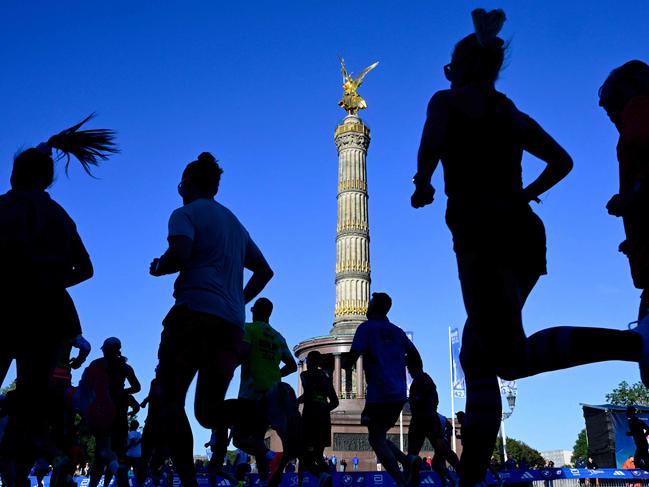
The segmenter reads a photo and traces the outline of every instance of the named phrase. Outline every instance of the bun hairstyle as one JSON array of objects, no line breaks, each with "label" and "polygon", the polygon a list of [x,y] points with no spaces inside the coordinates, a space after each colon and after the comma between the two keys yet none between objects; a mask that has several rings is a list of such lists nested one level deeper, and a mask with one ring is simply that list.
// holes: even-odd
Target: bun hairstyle
[{"label": "bun hairstyle", "polygon": [[198,156],[197,160],[190,162],[186,167],[183,173],[182,180],[190,183],[202,192],[208,193],[214,196],[218,190],[223,169],[219,166],[218,162],[212,154],[208,152],[203,152]]},{"label": "bun hairstyle", "polygon": [[649,65],[642,61],[638,60],[632,60],[613,70],[611,72],[599,90],[600,106],[615,114],[621,112],[628,101],[632,98],[639,95],[649,95]]},{"label": "bun hairstyle", "polygon": [[479,44],[484,48],[488,48],[492,46],[501,47],[504,45],[504,41],[498,37],[506,19],[506,15],[502,9],[498,9],[488,12],[480,8],[471,12],[475,35]]},{"label": "bun hairstyle", "polygon": [[476,83],[494,83],[497,79],[504,60],[507,44],[498,36],[506,19],[505,12],[499,8],[488,12],[483,9],[476,9],[471,12],[474,29],[474,33],[470,34],[457,43],[454,49],[450,66],[452,81],[459,84]]},{"label": "bun hairstyle", "polygon": [[50,137],[47,141],[19,153],[14,159],[13,169],[11,177],[12,186],[16,189],[31,189],[44,190],[52,184],[54,173],[54,161],[52,154],[55,149],[57,153],[56,160],[66,158],[65,169],[67,175],[70,162],[70,156],[74,156],[80,163],[85,172],[92,177],[91,166],[98,166],[100,162],[107,159],[110,154],[114,154],[120,152],[114,142],[115,132],[107,129],[78,130],[96,115],[93,113],[80,122]]}]

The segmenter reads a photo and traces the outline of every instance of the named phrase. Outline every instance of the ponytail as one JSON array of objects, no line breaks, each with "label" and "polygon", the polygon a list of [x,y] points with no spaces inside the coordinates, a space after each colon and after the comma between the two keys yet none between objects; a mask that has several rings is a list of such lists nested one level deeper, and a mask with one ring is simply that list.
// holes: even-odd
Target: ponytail
[{"label": "ponytail", "polygon": [[82,121],[50,137],[46,143],[39,145],[39,149],[44,146],[59,151],[57,160],[66,158],[65,170],[67,175],[69,167],[71,155],[75,157],[80,163],[86,173],[92,176],[89,166],[98,166],[100,161],[106,160],[109,154],[114,154],[120,152],[114,142],[115,132],[109,129],[101,129],[79,130],[85,123],[95,117],[95,113],[92,113]]},{"label": "ponytail", "polygon": [[98,166],[100,161],[106,160],[110,154],[120,152],[114,142],[115,132],[108,129],[79,130],[85,123],[94,117],[93,113],[77,124],[62,131],[50,137],[47,141],[40,144],[36,147],[20,152],[14,159],[11,181],[12,187],[16,189],[33,189],[44,190],[52,184],[54,175],[54,160],[52,156],[53,149],[57,151],[56,160],[66,158],[65,169],[67,175],[70,162],[70,156],[74,156],[80,163],[85,172],[91,176],[91,166]]}]

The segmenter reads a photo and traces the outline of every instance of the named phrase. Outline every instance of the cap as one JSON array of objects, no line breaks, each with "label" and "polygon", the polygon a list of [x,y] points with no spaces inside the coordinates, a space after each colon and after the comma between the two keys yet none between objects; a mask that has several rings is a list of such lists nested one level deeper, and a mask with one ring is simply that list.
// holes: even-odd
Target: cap
[{"label": "cap", "polygon": [[121,348],[121,342],[118,338],[114,337],[110,337],[106,339],[101,347],[102,352],[103,351],[119,351]]}]

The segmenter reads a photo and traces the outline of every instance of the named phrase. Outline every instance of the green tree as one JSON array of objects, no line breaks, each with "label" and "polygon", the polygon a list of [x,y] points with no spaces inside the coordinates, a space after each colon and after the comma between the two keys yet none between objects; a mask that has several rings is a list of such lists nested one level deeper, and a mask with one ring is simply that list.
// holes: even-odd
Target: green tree
[{"label": "green tree", "polygon": [[16,387],[16,380],[13,380],[10,384],[10,385],[1,389],[0,390],[0,394],[4,394],[3,395],[10,391],[14,390]]},{"label": "green tree", "polygon": [[573,447],[573,452],[571,457],[571,461],[574,466],[576,460],[580,458],[585,460],[588,456],[588,444],[586,430],[585,428],[580,431]]},{"label": "green tree", "polygon": [[649,390],[640,381],[630,386],[626,381],[622,381],[613,391],[606,395],[606,401],[611,404],[620,406],[637,405],[649,406]]},{"label": "green tree", "polygon": [[84,453],[84,457],[81,463],[87,462],[91,465],[93,463],[95,454],[95,437],[90,432],[87,426],[78,413],[75,417],[75,423],[78,431],[80,447]]},{"label": "green tree", "polygon": [[[513,458],[518,462],[524,460],[532,467],[545,465],[545,461],[538,451],[521,441],[507,437],[506,442],[507,452],[508,458]],[[502,453],[502,439],[498,437],[492,456],[494,456],[499,462],[503,462]]]}]

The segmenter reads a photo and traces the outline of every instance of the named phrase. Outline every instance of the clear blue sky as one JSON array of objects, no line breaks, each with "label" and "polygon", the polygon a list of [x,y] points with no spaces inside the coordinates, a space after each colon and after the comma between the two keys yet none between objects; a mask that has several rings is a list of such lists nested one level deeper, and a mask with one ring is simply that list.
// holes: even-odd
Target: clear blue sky
[{"label": "clear blue sky", "polygon": [[[610,69],[632,58],[649,59],[646,31],[649,7],[646,1],[606,2],[576,1],[428,2],[230,2],[36,1],[4,0],[0,6],[0,58],[4,72],[0,78],[0,192],[7,189],[12,156],[19,148],[34,145],[93,111],[100,115],[95,124],[117,129],[122,152],[96,172],[99,180],[88,179],[74,164],[67,179],[61,169],[51,193],[73,216],[95,264],[96,276],[72,291],[95,358],[102,340],[111,334],[123,338],[124,350],[146,389],[152,376],[163,316],[171,305],[172,278],[154,279],[147,274],[149,260],[165,250],[167,217],[181,202],[175,191],[184,165],[205,150],[215,153],[225,170],[218,199],[238,215],[266,255],[277,275],[264,293],[276,303],[273,324],[283,332],[291,346],[304,339],[329,332],[333,317],[337,159],[332,132],[345,113],[336,105],[341,93],[337,53],[343,54],[354,72],[378,59],[381,65],[367,77],[361,92],[370,107],[361,114],[373,131],[368,161],[373,289],[388,291],[394,298],[392,321],[413,332],[429,371],[439,384],[442,412],[450,412],[447,328],[463,324],[464,314],[449,233],[442,219],[445,207],[440,172],[434,177],[439,196],[433,207],[415,211],[409,206],[418,142],[427,102],[432,93],[447,86],[442,71],[455,42],[471,31],[470,9],[504,7],[508,17],[503,34],[512,44],[498,87],[544,126],[573,156],[576,168],[537,208],[547,227],[549,275],[542,279],[525,309],[526,331],[531,332],[554,324],[623,326],[635,317],[639,293],[632,287],[626,260],[616,249],[623,236],[621,222],[606,214],[604,206],[617,187],[616,132],[597,105],[597,90]],[[516,411],[508,423],[506,432],[540,450],[571,448],[583,422],[579,402],[600,403],[617,382],[639,380],[636,364],[606,363],[520,380]],[[538,174],[541,164],[529,157],[523,166],[528,180]],[[197,453],[208,436],[195,422]],[[229,391],[236,394],[238,377]]]}]

